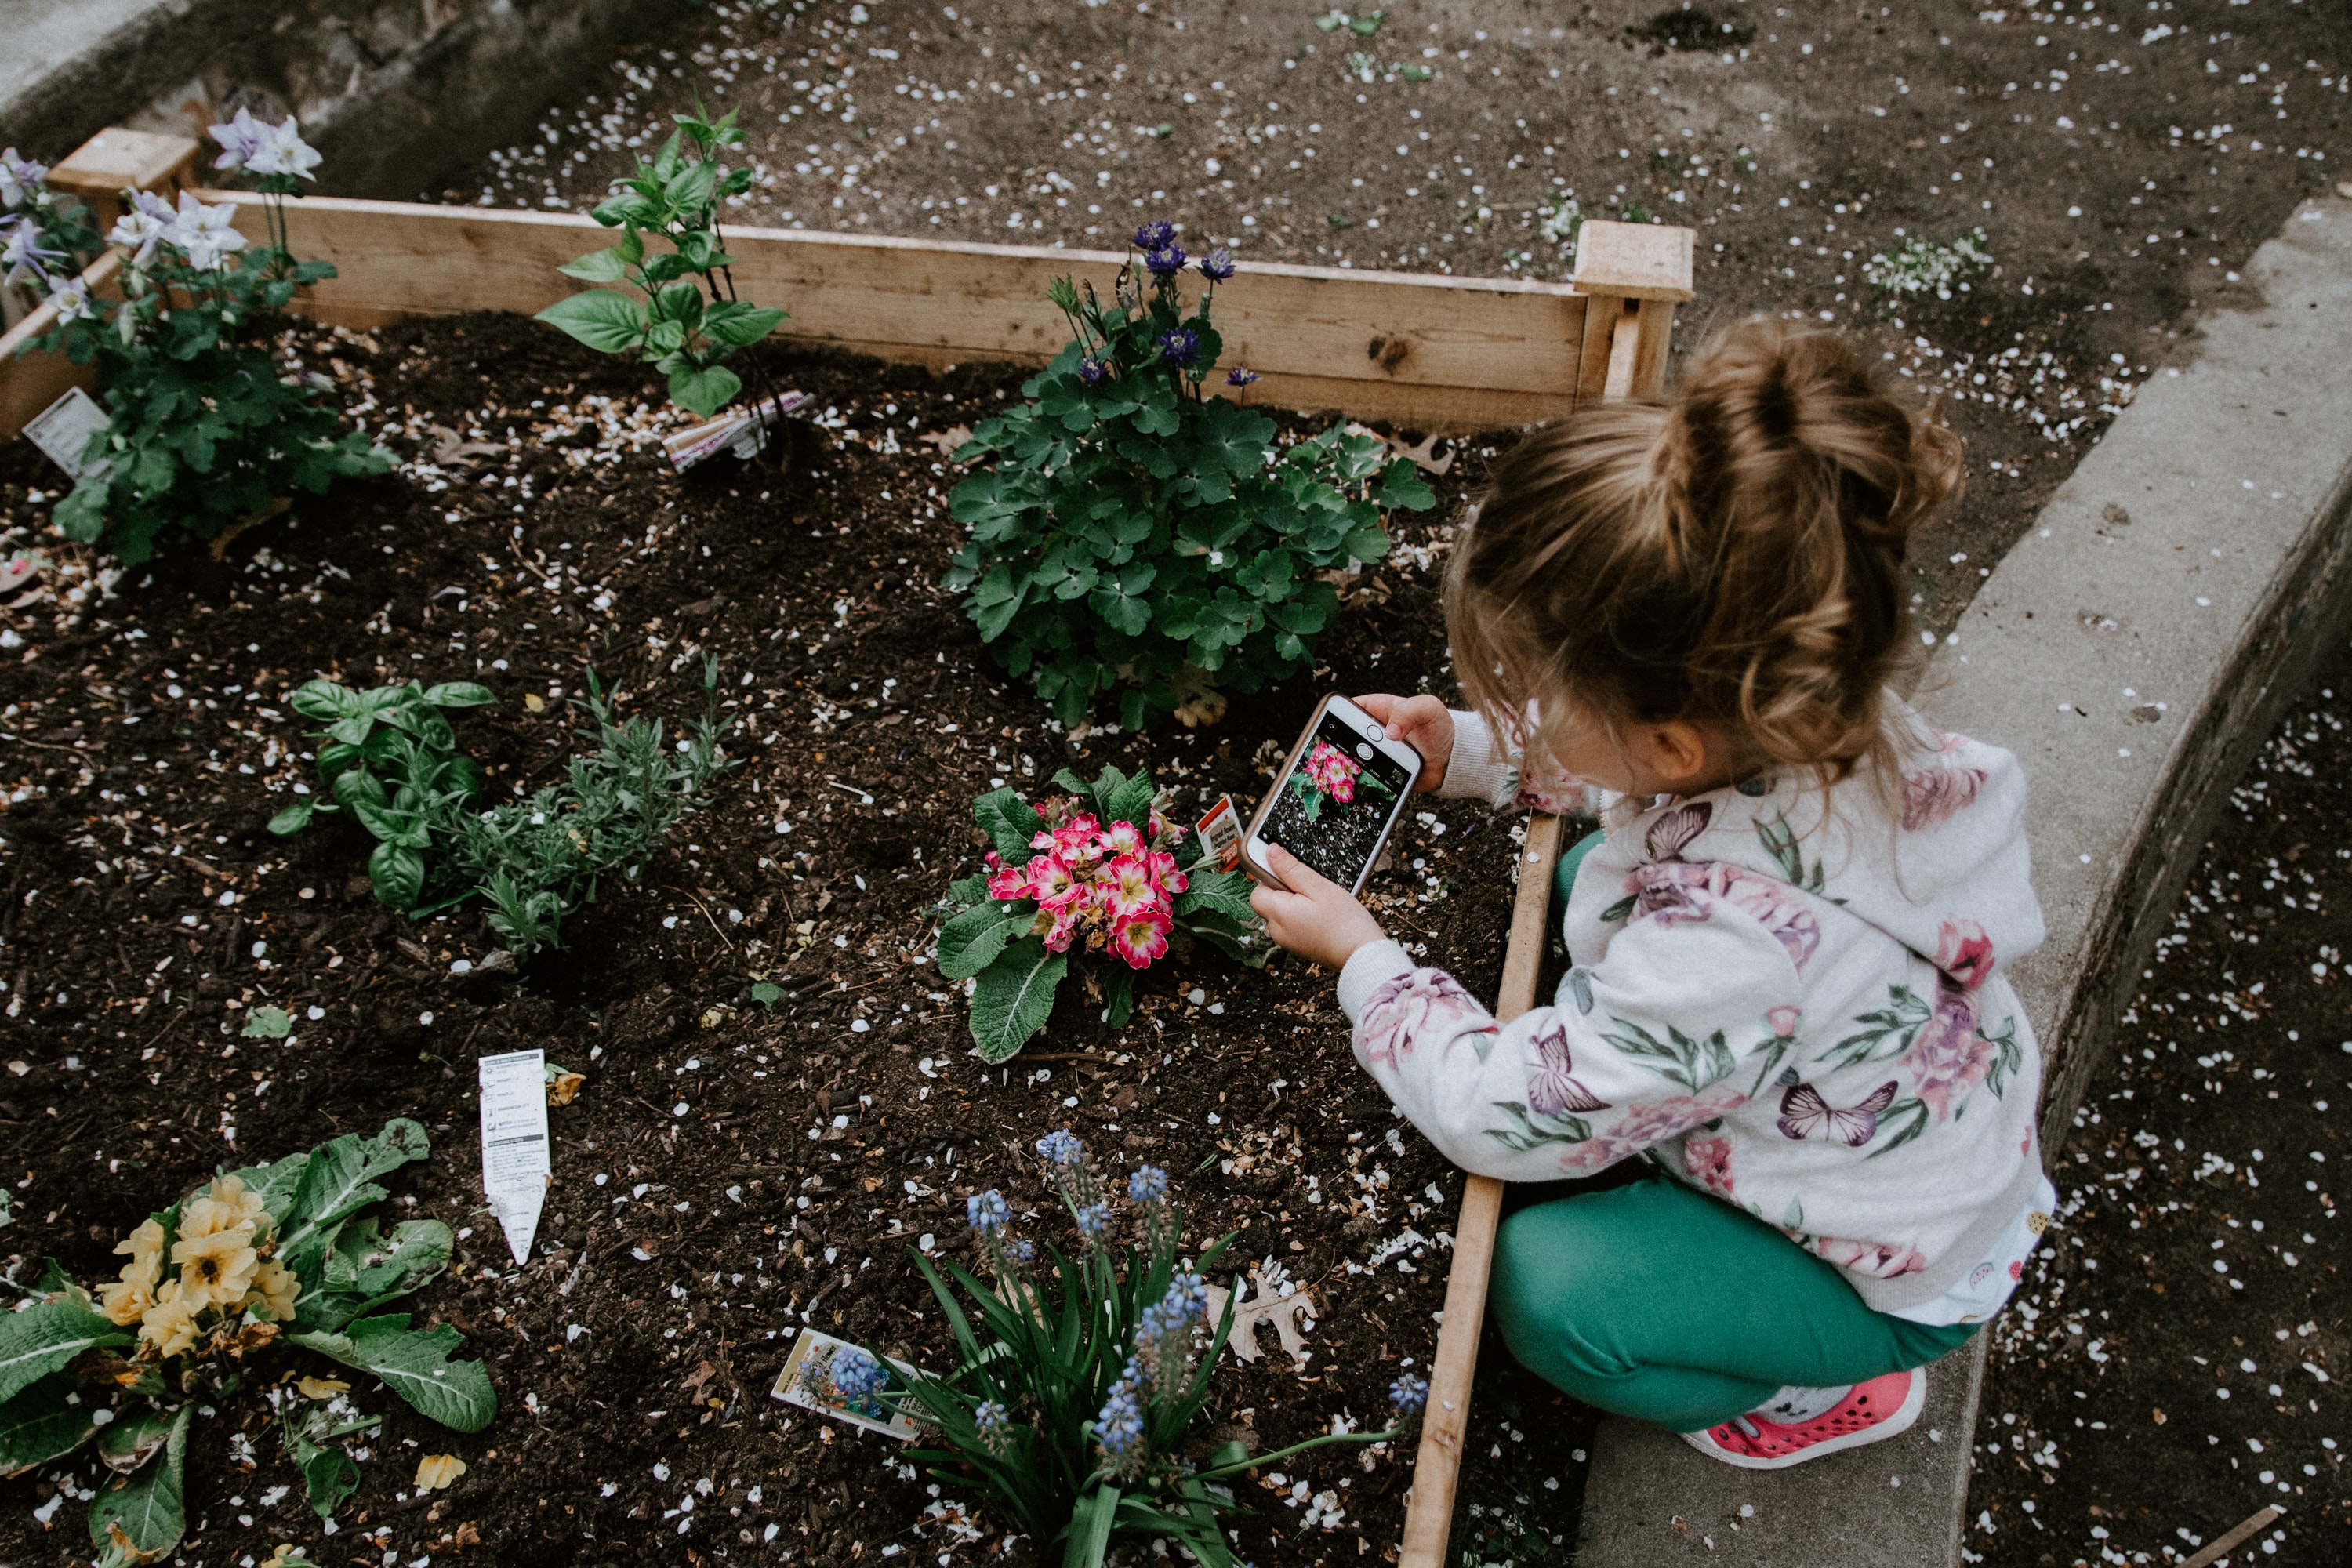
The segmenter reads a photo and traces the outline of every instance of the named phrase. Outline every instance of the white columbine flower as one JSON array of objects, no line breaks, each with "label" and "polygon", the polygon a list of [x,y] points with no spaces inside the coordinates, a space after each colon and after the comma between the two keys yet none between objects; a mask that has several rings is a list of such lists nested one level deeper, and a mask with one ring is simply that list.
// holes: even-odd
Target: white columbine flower
[{"label": "white columbine flower", "polygon": [[50,298],[60,321],[70,321],[91,318],[94,312],[88,285],[80,278],[74,278],[59,287]]},{"label": "white columbine flower", "polygon": [[9,285],[30,284],[37,290],[46,290],[51,281],[47,263],[62,259],[60,253],[47,250],[39,244],[40,231],[35,224],[27,220],[17,223],[8,234],[5,245],[0,245],[0,263],[6,267],[4,281]]},{"label": "white columbine flower", "polygon": [[220,169],[234,169],[249,161],[263,144],[269,132],[264,124],[255,121],[247,109],[239,107],[231,121],[209,126],[209,133],[223,149],[214,166]]},{"label": "white columbine flower", "polygon": [[47,172],[47,166],[31,160],[19,157],[14,146],[0,152],[0,210],[11,211],[30,204],[40,183]]},{"label": "white columbine flower", "polygon": [[297,118],[290,116],[280,126],[262,128],[255,150],[244,159],[247,172],[261,175],[285,175],[312,180],[311,171],[322,161],[320,153],[299,138]]},{"label": "white columbine flower", "polygon": [[246,238],[232,226],[236,210],[231,203],[208,207],[183,190],[173,223],[164,237],[185,253],[191,266],[200,270],[217,269],[224,257],[245,247]]},{"label": "white columbine flower", "polygon": [[168,236],[170,227],[168,217],[160,217],[143,206],[127,212],[115,224],[107,236],[109,242],[131,252],[131,266],[143,268],[152,262],[156,248]]}]

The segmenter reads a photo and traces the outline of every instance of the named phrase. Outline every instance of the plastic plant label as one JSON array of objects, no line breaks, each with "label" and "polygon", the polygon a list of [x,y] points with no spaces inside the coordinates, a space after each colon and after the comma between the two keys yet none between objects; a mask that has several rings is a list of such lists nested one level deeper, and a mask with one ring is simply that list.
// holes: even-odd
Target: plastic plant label
[{"label": "plastic plant label", "polygon": [[809,401],[809,394],[789,391],[778,397],[762,401],[753,412],[729,414],[705,424],[673,432],[663,438],[664,447],[675,472],[681,473],[719,451],[728,449],[739,458],[749,459],[765,444],[767,427]]},{"label": "plastic plant label", "polygon": [[1203,854],[1220,870],[1229,872],[1238,870],[1242,864],[1242,829],[1240,818],[1230,794],[1219,795],[1217,802],[1197,825],[1196,830]]},{"label": "plastic plant label", "polygon": [[110,416],[83,389],[74,386],[24,426],[24,436],[69,476],[78,480],[85,474],[81,458],[91,437],[110,426]]},{"label": "plastic plant label", "polygon": [[[803,1328],[772,1391],[772,1397],[903,1441],[912,1439],[919,1431],[913,1420],[872,1394],[855,1405],[821,1396],[810,1386],[809,1369],[824,1365],[839,1350],[857,1348],[814,1329]],[[918,1375],[917,1369],[892,1358],[889,1363],[908,1378]]]},{"label": "plastic plant label", "polygon": [[551,1167],[548,1130],[545,1064],[542,1052],[535,1049],[479,1058],[478,1064],[484,1192],[503,1227],[515,1264],[527,1262],[542,1208]]}]

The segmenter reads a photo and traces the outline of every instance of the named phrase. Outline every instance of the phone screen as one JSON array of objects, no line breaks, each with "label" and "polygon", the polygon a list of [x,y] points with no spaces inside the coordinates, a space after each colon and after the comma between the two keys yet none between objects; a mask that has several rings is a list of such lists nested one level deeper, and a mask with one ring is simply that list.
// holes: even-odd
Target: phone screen
[{"label": "phone screen", "polygon": [[1327,710],[1263,821],[1258,837],[1280,845],[1339,887],[1354,889],[1381,845],[1384,831],[1411,781],[1410,770],[1360,736],[1335,711]]}]

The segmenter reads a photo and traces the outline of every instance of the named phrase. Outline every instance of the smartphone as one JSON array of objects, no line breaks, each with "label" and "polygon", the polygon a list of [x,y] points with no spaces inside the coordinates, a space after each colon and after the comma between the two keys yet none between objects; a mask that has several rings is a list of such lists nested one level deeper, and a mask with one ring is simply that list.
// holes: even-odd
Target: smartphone
[{"label": "smartphone", "polygon": [[1408,802],[1423,768],[1423,759],[1409,742],[1388,740],[1383,723],[1342,696],[1323,699],[1252,820],[1243,841],[1243,868],[1254,879],[1278,889],[1286,886],[1266,864],[1266,848],[1276,843],[1351,894],[1359,893]]}]

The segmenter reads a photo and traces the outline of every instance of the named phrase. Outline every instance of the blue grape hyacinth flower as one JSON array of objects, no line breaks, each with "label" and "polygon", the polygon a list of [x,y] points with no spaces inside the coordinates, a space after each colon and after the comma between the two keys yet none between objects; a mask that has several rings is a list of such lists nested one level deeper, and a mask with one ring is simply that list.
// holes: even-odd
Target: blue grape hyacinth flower
[{"label": "blue grape hyacinth flower", "polygon": [[1142,1414],[1138,1394],[1141,1373],[1136,1362],[1130,1358],[1098,1414],[1096,1425],[1096,1437],[1106,1457],[1123,1465],[1137,1454],[1143,1437]]},{"label": "blue grape hyacinth flower", "polygon": [[1419,1414],[1424,1409],[1427,1402],[1428,1384],[1423,1378],[1408,1373],[1395,1380],[1391,1385],[1390,1397],[1400,1416],[1409,1416]]},{"label": "blue grape hyacinth flower", "polygon": [[862,1404],[881,1390],[887,1379],[887,1372],[870,1352],[856,1347],[844,1347],[834,1353],[829,1370],[830,1378],[837,1397],[845,1404]]},{"label": "blue grape hyacinth flower", "polygon": [[1010,1212],[1008,1203],[999,1191],[991,1189],[971,1196],[967,1201],[968,1222],[972,1229],[985,1235],[992,1234],[1001,1229],[1009,1222]]},{"label": "blue grape hyacinth flower", "polygon": [[1067,1166],[1083,1160],[1087,1152],[1085,1143],[1066,1129],[1054,1131],[1041,1139],[1034,1145],[1036,1153],[1042,1158],[1057,1166]]},{"label": "blue grape hyacinth flower", "polygon": [[1138,1167],[1130,1175],[1128,1187],[1129,1200],[1139,1205],[1163,1200],[1168,1191],[1168,1175],[1164,1169],[1148,1164]]}]

